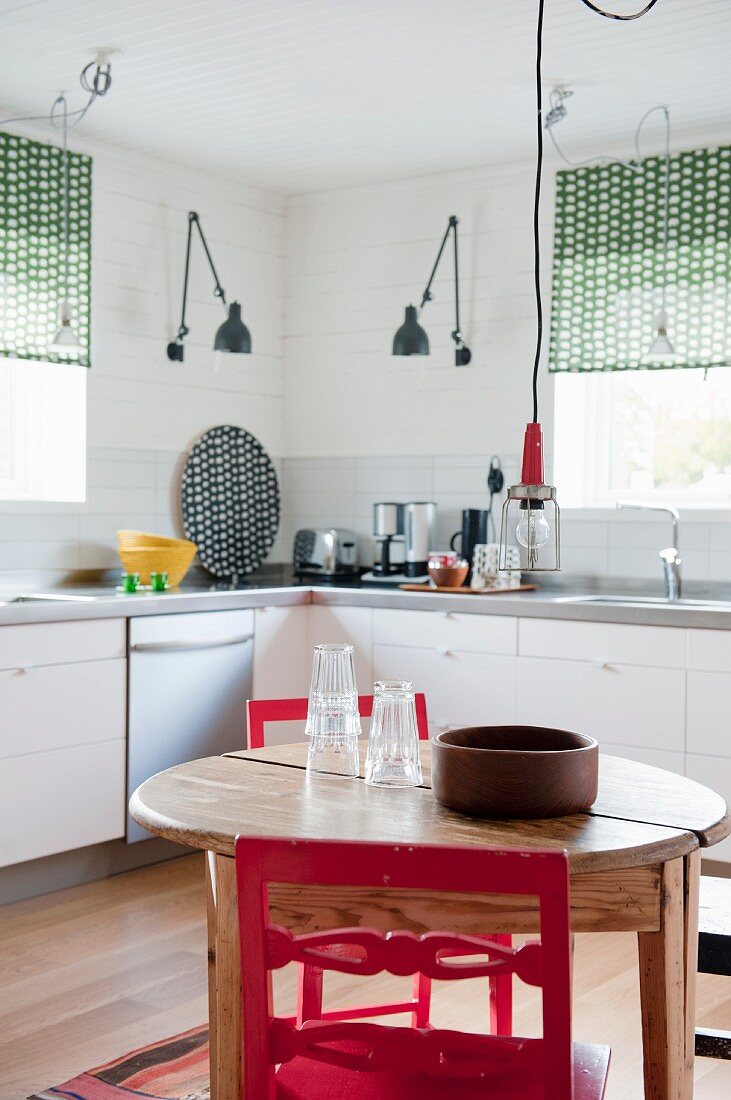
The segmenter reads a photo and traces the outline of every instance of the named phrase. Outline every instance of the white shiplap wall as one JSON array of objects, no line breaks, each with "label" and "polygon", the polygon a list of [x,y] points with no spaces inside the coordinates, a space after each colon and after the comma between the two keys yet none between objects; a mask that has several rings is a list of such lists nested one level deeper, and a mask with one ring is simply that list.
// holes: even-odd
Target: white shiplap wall
[{"label": "white shiplap wall", "polygon": [[[55,570],[116,565],[115,532],[122,525],[179,534],[177,498],[181,458],[200,433],[218,423],[236,423],[255,434],[279,464],[283,446],[283,322],[285,207],[282,196],[247,183],[84,140],[82,135],[73,135],[72,148],[93,155],[92,367],[88,376],[88,502],[82,506],[0,505],[0,571]],[[197,209],[229,301],[238,298],[254,344],[251,356],[220,356],[220,370],[214,371],[213,337],[226,312],[212,295],[213,281],[199,240],[193,240],[185,363],[170,363],[165,346],[178,330],[188,213]],[[47,131],[37,131],[31,136],[50,141]]]},{"label": "white shiplap wall", "polygon": [[[532,294],[531,167],[524,164],[292,198],[288,203],[285,436],[288,456],[470,455],[492,452],[514,454],[520,449],[522,426],[530,416],[530,376],[535,340],[535,309]],[[451,248],[444,256],[433,288],[434,300],[425,306],[421,319],[432,344],[429,358],[391,356],[391,344],[407,303],[418,304],[450,214],[459,216],[462,330],[474,356],[469,367],[455,369],[450,333],[454,325],[454,298]],[[551,430],[550,385],[542,376],[542,417],[548,436]],[[543,207],[544,225],[552,224],[553,185],[548,178]],[[550,233],[546,233],[544,269],[546,287],[550,286]]]},{"label": "white shiplap wall", "polygon": [[[523,428],[530,415],[530,380],[535,338],[535,310],[532,286],[532,196],[534,165],[525,163],[294,197],[288,201],[285,441],[286,540],[298,525],[334,523],[356,527],[364,554],[368,555],[372,500],[436,499],[439,506],[439,546],[458,525],[459,508],[487,505],[484,482],[490,454],[501,454],[508,475],[516,473]],[[661,579],[658,550],[670,540],[669,526],[660,519],[576,512],[563,517],[562,566],[567,573]],[[454,368],[451,335],[454,315],[451,253],[444,256],[434,288],[435,300],[425,307],[421,320],[431,340],[431,357],[396,358],[389,351],[406,303],[418,303],[450,213],[459,216],[462,328],[474,359],[468,368]],[[690,580],[731,579],[731,524],[698,516],[682,525],[683,574]],[[558,158],[547,152],[541,213],[544,299],[547,332],[550,303],[554,179]],[[541,414],[550,468],[553,428],[553,387],[544,365],[540,377]],[[676,134],[673,144],[678,149],[730,141],[729,128]],[[625,157],[629,147],[601,143],[600,147],[566,148],[576,160],[602,152]],[[647,153],[654,150],[658,135],[648,135]]]}]

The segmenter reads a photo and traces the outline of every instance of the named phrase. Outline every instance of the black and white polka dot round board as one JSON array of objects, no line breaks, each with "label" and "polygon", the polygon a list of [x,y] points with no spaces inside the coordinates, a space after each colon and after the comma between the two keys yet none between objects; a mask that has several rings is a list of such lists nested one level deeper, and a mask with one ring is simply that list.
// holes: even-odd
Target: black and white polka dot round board
[{"label": "black and white polka dot round board", "polygon": [[181,496],[182,515],[186,537],[197,544],[199,559],[205,568],[218,578],[250,573],[259,566],[271,550],[280,523],[280,494],[277,474],[271,459],[257,439],[242,428],[230,424],[211,428],[199,438],[190,452],[182,475]]}]

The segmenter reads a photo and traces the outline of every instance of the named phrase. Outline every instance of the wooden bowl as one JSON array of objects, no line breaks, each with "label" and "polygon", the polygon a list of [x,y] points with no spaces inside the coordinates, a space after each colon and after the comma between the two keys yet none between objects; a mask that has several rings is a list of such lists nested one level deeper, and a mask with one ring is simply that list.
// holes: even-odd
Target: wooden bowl
[{"label": "wooden bowl", "polygon": [[598,742],[589,736],[557,729],[517,725],[513,726],[482,726],[450,730],[437,735],[432,742],[432,788],[437,801],[450,808],[471,815],[501,818],[537,818],[558,817],[584,812],[596,801],[598,786]]},{"label": "wooden bowl", "polygon": [[463,563],[452,566],[428,566],[428,573],[431,583],[438,587],[451,587],[458,588],[463,585],[469,571],[469,563]]}]

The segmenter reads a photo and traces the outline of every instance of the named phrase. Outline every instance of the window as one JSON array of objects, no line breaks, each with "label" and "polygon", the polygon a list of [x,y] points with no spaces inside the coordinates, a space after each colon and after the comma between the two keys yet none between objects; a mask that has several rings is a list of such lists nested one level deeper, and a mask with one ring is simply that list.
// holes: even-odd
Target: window
[{"label": "window", "polygon": [[9,501],[83,502],[86,497],[86,367],[70,365],[61,368],[56,364],[30,360],[2,359],[0,363],[0,500]]},{"label": "window", "polygon": [[680,507],[731,506],[731,369],[709,370],[706,381],[700,370],[644,371],[555,375],[555,420],[554,475],[563,507],[608,507],[623,499],[670,503]]}]

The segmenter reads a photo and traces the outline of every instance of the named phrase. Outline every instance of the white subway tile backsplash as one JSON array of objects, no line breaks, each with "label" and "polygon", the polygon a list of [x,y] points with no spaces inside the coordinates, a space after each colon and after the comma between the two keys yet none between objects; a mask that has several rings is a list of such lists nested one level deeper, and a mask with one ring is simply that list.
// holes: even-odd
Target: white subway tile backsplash
[{"label": "white subway tile backsplash", "polygon": [[121,512],[136,512],[142,515],[152,516],[156,515],[156,489],[153,481],[146,487],[98,487],[90,486],[89,491],[89,501],[90,511],[94,514],[117,514]]}]

